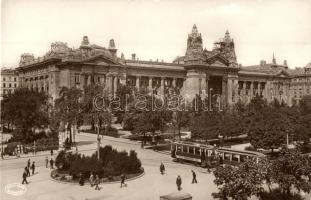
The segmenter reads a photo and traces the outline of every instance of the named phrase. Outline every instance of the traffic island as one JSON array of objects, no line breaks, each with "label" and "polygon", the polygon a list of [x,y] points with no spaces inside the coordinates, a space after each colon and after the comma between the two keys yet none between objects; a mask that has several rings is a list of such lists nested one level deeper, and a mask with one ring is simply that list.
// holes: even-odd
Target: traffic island
[{"label": "traffic island", "polygon": [[112,182],[116,182],[121,180],[121,175],[125,175],[126,180],[133,179],[142,176],[145,170],[141,166],[141,161],[137,157],[137,153],[132,150],[129,153],[125,151],[118,151],[110,146],[101,147],[101,148],[92,155],[90,156],[86,156],[78,153],[74,153],[65,151],[60,151],[55,160],[55,166],[58,168],[51,172],[51,177],[55,180],[65,182],[73,183],[77,182],[83,185],[85,183],[90,179],[98,181],[107,183]]},{"label": "traffic island", "polygon": [[[69,174],[69,172],[60,171],[57,169],[54,170],[50,173],[52,180],[62,183],[68,183],[75,184],[79,184],[80,177],[75,177]],[[121,180],[121,174],[119,175],[104,177],[100,177],[100,183],[106,183],[104,184],[115,183],[119,183]],[[141,168],[139,172],[131,174],[126,174],[126,181],[129,181],[137,179],[143,176],[145,173],[143,168]],[[90,185],[89,177],[86,177],[84,184],[88,184]]]}]

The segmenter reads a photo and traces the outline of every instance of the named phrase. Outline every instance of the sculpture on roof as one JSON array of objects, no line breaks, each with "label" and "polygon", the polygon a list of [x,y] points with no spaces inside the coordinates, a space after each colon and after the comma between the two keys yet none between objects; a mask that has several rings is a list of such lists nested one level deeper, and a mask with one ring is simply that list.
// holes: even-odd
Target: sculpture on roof
[{"label": "sculpture on roof", "polygon": [[187,48],[186,53],[185,60],[195,60],[200,59],[202,51],[203,51],[203,41],[200,33],[198,33],[198,30],[195,24],[194,23],[192,30],[192,32],[188,35],[187,44]]},{"label": "sculpture on roof", "polygon": [[27,63],[35,60],[34,55],[29,53],[23,53],[21,56],[20,61],[20,65],[23,65]]},{"label": "sculpture on roof", "polygon": [[227,59],[230,65],[235,67],[239,65],[237,65],[237,60],[235,52],[235,47],[233,39],[231,39],[228,29],[225,34],[225,37],[221,39],[217,42],[213,43],[215,44],[214,50],[220,53],[221,53],[222,56]]},{"label": "sculpture on roof", "polygon": [[89,45],[89,41],[88,36],[83,36],[83,39],[81,43],[81,46],[88,46]]},{"label": "sculpture on roof", "polygon": [[69,51],[70,49],[67,45],[67,43],[61,42],[55,42],[51,44],[51,52],[58,53],[64,53]]}]

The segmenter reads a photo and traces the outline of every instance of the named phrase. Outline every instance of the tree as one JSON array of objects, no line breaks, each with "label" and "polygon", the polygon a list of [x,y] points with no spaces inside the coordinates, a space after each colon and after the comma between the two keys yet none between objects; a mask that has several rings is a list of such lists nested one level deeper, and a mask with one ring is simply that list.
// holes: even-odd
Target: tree
[{"label": "tree", "polygon": [[22,141],[28,143],[33,142],[34,138],[34,130],[37,128],[43,128],[49,124],[49,118],[48,111],[50,106],[48,96],[42,92],[32,91],[25,88],[19,88],[14,91],[16,92],[6,95],[2,101],[2,107],[1,114],[2,120],[6,121],[13,124],[16,129],[14,135],[17,140]]},{"label": "tree", "polygon": [[308,176],[311,172],[310,168],[311,164],[306,156],[301,155],[298,151],[294,150],[283,149],[280,156],[276,159],[271,161],[271,167],[268,176],[270,177],[271,181],[277,184],[281,190],[282,194],[290,194],[293,188],[297,189],[299,191],[310,192],[311,188],[311,184],[302,176]]},{"label": "tree", "polygon": [[82,114],[81,115],[82,108],[82,104],[80,103],[80,99],[82,96],[82,91],[79,89],[74,87],[70,88],[62,87],[59,94],[59,98],[55,100],[55,109],[56,115],[58,119],[68,124],[67,129],[68,129],[70,133],[69,138],[69,142],[72,143],[72,139],[71,126],[73,125],[77,125],[77,121],[81,118]]},{"label": "tree", "polygon": [[237,167],[235,167],[228,165],[224,166],[220,166],[213,172],[215,177],[214,182],[219,188],[219,193],[213,193],[213,197],[219,198],[225,200],[229,199],[229,197],[235,200],[245,200],[254,195],[258,197],[263,190],[263,182],[265,179],[264,163],[257,163],[253,161],[249,161],[242,164]]},{"label": "tree", "polygon": [[[177,131],[179,140],[181,140],[181,129],[182,127],[186,127],[189,123],[190,119],[190,113],[187,111],[182,110],[180,111],[173,112],[172,121],[173,126],[177,128]],[[174,138],[175,140],[175,136],[174,134]]]},{"label": "tree", "polygon": [[190,127],[190,129],[192,133],[192,138],[205,140],[206,142],[210,139],[214,139],[218,137],[219,135],[219,130],[221,125],[219,124],[220,120],[220,116],[219,112],[215,111],[206,111],[208,112],[203,112],[199,115],[194,117],[191,122]]}]

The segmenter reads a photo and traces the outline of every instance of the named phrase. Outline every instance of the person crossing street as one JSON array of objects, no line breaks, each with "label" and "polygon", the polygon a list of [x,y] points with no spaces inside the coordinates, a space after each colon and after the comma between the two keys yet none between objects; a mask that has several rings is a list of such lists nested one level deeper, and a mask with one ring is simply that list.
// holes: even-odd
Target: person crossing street
[{"label": "person crossing street", "polygon": [[191,170],[192,172],[192,184],[195,183],[197,183],[196,174],[193,170]]},{"label": "person crossing street", "polygon": [[26,166],[22,176],[23,179],[22,184],[26,183],[27,184],[30,182],[27,182],[27,168]]},{"label": "person crossing street", "polygon": [[160,171],[163,176],[165,169],[165,167],[163,163],[162,162],[160,166]]},{"label": "person crossing street", "polygon": [[34,175],[35,169],[35,163],[34,160],[31,166],[32,171],[32,175]]},{"label": "person crossing street", "polygon": [[179,174],[176,180],[177,189],[180,191],[181,189],[182,180],[180,176]]}]

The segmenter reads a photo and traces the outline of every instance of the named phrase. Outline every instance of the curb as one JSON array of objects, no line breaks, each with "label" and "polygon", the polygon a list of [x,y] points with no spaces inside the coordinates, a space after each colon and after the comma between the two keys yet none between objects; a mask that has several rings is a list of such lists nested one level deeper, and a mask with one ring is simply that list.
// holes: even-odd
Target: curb
[{"label": "curb", "polygon": [[[55,179],[51,177],[51,175],[52,171],[50,174],[50,179],[55,182],[63,184],[80,185],[79,184],[78,182],[67,182],[56,180]],[[127,179],[125,179],[126,182],[135,180],[136,179],[140,178],[145,175],[145,169],[140,175]],[[101,182],[100,185],[105,184],[113,184],[120,183],[120,181],[113,181],[111,182]],[[89,182],[85,182],[84,186],[85,185],[90,185],[90,183]]]}]

